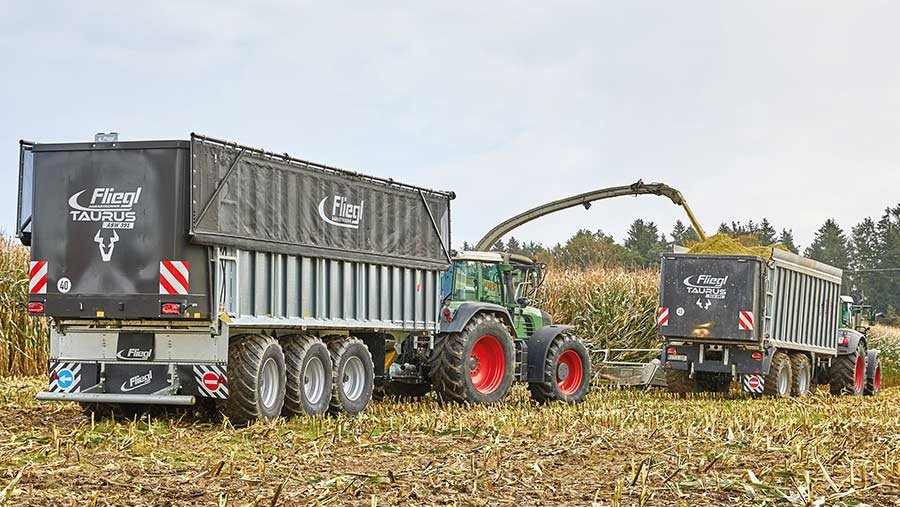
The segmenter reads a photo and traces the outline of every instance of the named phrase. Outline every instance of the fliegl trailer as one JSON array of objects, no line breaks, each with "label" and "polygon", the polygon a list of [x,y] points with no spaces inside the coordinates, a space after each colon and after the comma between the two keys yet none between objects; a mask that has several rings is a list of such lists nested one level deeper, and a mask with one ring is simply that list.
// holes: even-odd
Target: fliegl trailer
[{"label": "fliegl trailer", "polygon": [[[121,142],[114,138],[98,138],[92,143],[41,144],[21,142],[17,235],[31,249],[28,309],[32,315],[51,318],[49,384],[38,400],[80,402],[86,410],[130,414],[147,405],[205,405],[222,411],[234,424],[283,415],[362,412],[375,394],[422,395],[433,387],[442,397],[464,402],[489,402],[502,400],[513,380],[528,381],[544,395],[570,402],[583,400],[591,376],[586,350],[571,339],[567,326],[522,327],[525,313],[512,290],[498,288],[498,299],[456,304],[441,280],[454,280],[450,263],[470,262],[453,259],[450,250],[450,203],[454,195],[351,172],[192,133],[188,140]],[[583,378],[576,386],[557,364],[568,348],[576,347],[584,360]],[[525,273],[499,261],[480,264],[485,270],[507,268],[506,274]]]},{"label": "fliegl trailer", "polygon": [[213,401],[235,423],[290,414],[316,414],[327,410],[358,413],[369,403],[375,379],[384,376],[385,350],[406,341],[426,347],[439,330],[440,276],[449,266],[450,202],[454,195],[367,176],[194,134],[189,140],[52,144],[20,143],[19,237],[31,248],[29,313],[51,317],[49,386],[37,399],[81,402],[87,409],[129,411],[146,404],[188,405]]},{"label": "fliegl trailer", "polygon": [[842,270],[775,248],[770,260],[752,256],[675,254],[663,254],[661,262],[660,306],[658,310],[658,329],[665,342],[661,358],[669,391],[678,393],[728,391],[732,381],[739,381],[746,392],[782,397],[807,395],[819,384],[829,384],[832,394],[875,395],[879,391],[881,372],[878,350],[868,349],[867,336],[851,325],[852,300],[840,295]]}]

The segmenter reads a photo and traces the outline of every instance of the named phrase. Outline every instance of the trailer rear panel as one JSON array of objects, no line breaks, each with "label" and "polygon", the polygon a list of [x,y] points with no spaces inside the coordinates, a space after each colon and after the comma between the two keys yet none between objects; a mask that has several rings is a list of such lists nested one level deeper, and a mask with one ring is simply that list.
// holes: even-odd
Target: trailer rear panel
[{"label": "trailer rear panel", "polygon": [[761,259],[749,256],[725,256],[665,254],[661,263],[660,309],[660,332],[664,335],[728,341],[758,341],[760,337],[759,327],[747,321],[760,313],[760,293],[763,280],[763,263]]},{"label": "trailer rear panel", "polygon": [[841,270],[776,248],[771,261],[749,256],[666,254],[662,257],[659,320],[659,333],[667,338],[726,343],[760,343],[764,340],[776,347],[832,355],[836,354]]},{"label": "trailer rear panel", "polygon": [[31,210],[31,231],[30,300],[45,302],[45,315],[70,318],[161,318],[161,303],[172,302],[184,309],[190,308],[189,319],[207,319],[210,314],[208,264],[205,248],[189,244],[186,240],[187,177],[189,145],[181,140],[160,142],[116,143],[40,144],[32,146],[33,160],[31,190]]}]

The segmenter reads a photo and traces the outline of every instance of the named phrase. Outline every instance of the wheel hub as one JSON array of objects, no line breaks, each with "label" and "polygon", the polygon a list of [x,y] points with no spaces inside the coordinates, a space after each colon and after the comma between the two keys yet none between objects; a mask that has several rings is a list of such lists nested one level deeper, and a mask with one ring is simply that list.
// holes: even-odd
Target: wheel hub
[{"label": "wheel hub", "polygon": [[480,392],[487,394],[492,393],[498,389],[502,383],[506,367],[506,356],[502,345],[498,338],[492,335],[482,335],[473,345],[468,360],[470,379],[473,387]]},{"label": "wheel hub", "polygon": [[560,382],[567,379],[569,375],[569,367],[564,363],[559,363],[557,371],[557,377]]}]

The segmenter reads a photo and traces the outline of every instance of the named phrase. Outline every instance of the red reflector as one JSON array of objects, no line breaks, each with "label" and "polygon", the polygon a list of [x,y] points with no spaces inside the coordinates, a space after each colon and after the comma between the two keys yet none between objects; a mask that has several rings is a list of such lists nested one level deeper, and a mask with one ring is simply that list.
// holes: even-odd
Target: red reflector
[{"label": "red reflector", "polygon": [[761,360],[762,358],[763,357],[761,352],[757,351],[751,354],[751,358],[755,360]]},{"label": "red reflector", "polygon": [[674,347],[668,347],[666,351],[667,355],[673,355],[677,354],[677,349]]},{"label": "red reflector", "polygon": [[56,371],[52,371],[50,375],[50,379],[51,381],[59,379],[58,378],[58,374]]},{"label": "red reflector", "polygon": [[849,337],[847,334],[843,334],[839,341],[840,345],[844,345],[845,346],[849,344]]},{"label": "red reflector", "polygon": [[181,305],[177,303],[163,303],[161,306],[161,315],[179,315],[181,312]]},{"label": "red reflector", "polygon": [[29,302],[27,306],[29,313],[41,314],[45,312],[45,304],[42,302]]},{"label": "red reflector", "polygon": [[451,322],[452,320],[452,314],[450,309],[448,308],[444,308],[443,313],[444,318],[447,322]]}]

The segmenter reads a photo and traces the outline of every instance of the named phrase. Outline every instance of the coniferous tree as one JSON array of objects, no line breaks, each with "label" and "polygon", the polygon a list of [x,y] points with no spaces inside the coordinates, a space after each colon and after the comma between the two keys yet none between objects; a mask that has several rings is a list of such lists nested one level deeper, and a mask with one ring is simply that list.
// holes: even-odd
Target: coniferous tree
[{"label": "coniferous tree", "polygon": [[777,232],[767,219],[763,218],[758,228],[755,232],[756,235],[762,245],[770,245],[776,243],[777,237]]},{"label": "coniferous tree", "polygon": [[806,249],[804,253],[806,257],[844,269],[848,268],[850,261],[850,243],[844,232],[833,219],[828,219],[817,231],[812,243]]},{"label": "coniferous tree", "polygon": [[644,267],[657,265],[659,261],[659,255],[665,251],[667,246],[665,239],[661,236],[656,225],[651,221],[646,222],[641,219],[636,219],[630,226],[624,245],[627,250],[633,255],[640,266]]},{"label": "coniferous tree", "polygon": [[799,253],[799,247],[795,244],[792,230],[788,229],[783,229],[777,240],[777,243],[783,245],[789,250],[794,253]]}]

